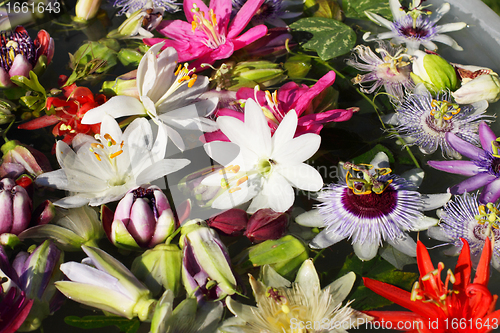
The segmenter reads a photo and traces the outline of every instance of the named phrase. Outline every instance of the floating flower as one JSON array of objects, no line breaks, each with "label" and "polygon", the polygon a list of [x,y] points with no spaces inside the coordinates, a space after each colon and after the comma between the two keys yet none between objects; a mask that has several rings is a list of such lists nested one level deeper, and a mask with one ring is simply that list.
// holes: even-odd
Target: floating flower
[{"label": "floating flower", "polygon": [[123,7],[118,13],[118,15],[127,14],[132,14],[137,11],[149,6],[150,7],[161,8],[171,13],[177,11],[178,11],[178,5],[175,1],[167,0],[116,0],[112,6],[119,7]]},{"label": "floating flower", "polygon": [[482,101],[469,105],[459,105],[453,102],[448,92],[441,92],[434,98],[429,92],[424,90],[424,91],[406,96],[402,104],[396,109],[396,113],[390,115],[385,119],[387,123],[396,125],[395,130],[398,134],[404,137],[406,144],[418,146],[421,152],[425,154],[432,154],[440,147],[443,157],[457,159],[461,158],[459,152],[451,145],[447,139],[447,134],[453,134],[464,140],[473,144],[479,144],[478,126],[481,120],[491,116],[483,115],[488,107],[488,102]]},{"label": "floating flower", "polygon": [[[287,25],[282,19],[289,19],[297,17],[302,14],[302,6],[305,0],[265,0],[261,6],[253,16],[252,21],[255,25],[267,23],[277,27],[287,27]],[[237,13],[248,0],[232,0],[233,6],[233,12]],[[301,9],[298,11],[292,11],[292,7],[296,10]]]},{"label": "floating flower", "polygon": [[[293,283],[287,280],[274,271],[271,267],[266,265],[263,270],[263,283],[250,276],[250,283],[257,303],[257,307],[247,305],[239,303],[230,298],[226,301],[228,308],[236,317],[228,320],[218,329],[223,332],[271,333],[294,332],[308,332],[315,333],[344,331],[350,328],[354,328],[371,320],[370,317],[351,308],[347,304],[343,306],[342,302],[349,293],[355,281],[355,275],[352,271],[333,282],[321,290],[319,278],[312,260],[308,259],[301,266]],[[305,323],[315,323],[315,327],[304,330]],[[316,323],[321,323],[321,327],[317,327]]]},{"label": "floating flower", "polygon": [[[245,104],[244,122],[233,117],[218,117],[217,122],[222,132],[232,141],[228,142],[215,141],[205,144],[205,149],[211,157],[226,167],[202,180],[202,185],[219,186],[226,190],[212,202],[212,207],[219,209],[228,209],[252,200],[246,212],[253,213],[262,208],[270,208],[277,212],[284,212],[292,206],[295,196],[292,186],[309,191],[316,191],[320,189],[323,183],[321,176],[316,169],[302,162],[308,159],[318,150],[321,139],[319,135],[311,133],[307,133],[295,138],[298,120],[296,112],[288,112],[284,117],[273,136],[260,106],[253,99],[248,99]],[[235,152],[239,147],[239,153]]]},{"label": "floating flower", "polygon": [[482,206],[478,201],[477,194],[464,193],[462,196],[454,196],[454,200],[447,203],[444,208],[437,211],[440,221],[439,225],[428,229],[428,235],[432,238],[446,242],[454,247],[446,250],[444,254],[457,255],[464,245],[461,239],[465,239],[469,245],[474,266],[478,265],[480,255],[483,250],[486,238],[492,239],[493,251],[492,265],[498,270],[500,270],[500,241],[500,231],[499,227],[500,221],[500,213],[498,205],[491,203]]},{"label": "floating flower", "polygon": [[105,252],[97,248],[82,246],[82,250],[88,255],[88,258],[84,259],[84,263],[70,262],[66,262],[60,266],[61,271],[65,274],[70,281],[59,281],[55,282],[56,288],[66,296],[74,301],[94,307],[121,316],[131,319],[136,316],[142,321],[144,321],[151,318],[157,301],[151,298],[151,293],[122,263]]},{"label": "floating flower", "polygon": [[190,162],[185,159],[164,159],[166,151],[167,138],[161,125],[155,142],[154,142],[151,127],[147,120],[143,118],[136,119],[122,132],[117,122],[110,116],[105,116],[101,124],[101,130],[97,140],[90,136],[81,134],[72,141],[74,150],[62,141],[57,141],[56,153],[61,169],[38,176],[36,180],[37,185],[49,186],[73,192],[70,196],[58,200],[53,204],[66,208],[80,207],[86,204],[96,206],[120,199],[132,188],[148,183],[184,167]]},{"label": "floating flower", "polygon": [[370,260],[376,256],[379,246],[386,241],[400,251],[411,256],[415,256],[415,242],[406,232],[425,230],[438,223],[436,219],[423,215],[422,211],[432,210],[442,205],[450,199],[450,194],[439,194],[423,195],[416,191],[417,187],[423,176],[423,172],[418,170],[407,173],[401,177],[390,174],[388,158],[385,153],[379,152],[369,165],[354,165],[350,163],[345,163],[343,168],[348,170],[346,177],[346,183],[332,184],[319,193],[317,200],[321,202],[315,209],[298,216],[296,222],[305,226],[326,228],[309,244],[314,248],[326,248],[346,238],[351,240],[356,255],[363,260]]},{"label": "floating flower", "polygon": [[[413,82],[410,77],[411,67],[408,56],[404,53],[406,49],[402,47],[394,47],[388,43],[380,42],[378,48],[374,50],[381,55],[380,57],[371,50],[370,47],[363,45],[357,45],[353,50],[353,57],[347,60],[347,64],[359,70],[364,71],[369,73],[363,75],[359,74],[351,80],[355,84],[359,84],[363,92],[370,94],[378,91],[383,85],[393,104],[397,104],[404,98],[405,94],[413,90],[414,86]],[[373,82],[372,84],[366,85],[363,84]]]},{"label": "floating flower", "polygon": [[169,39],[155,38],[147,38],[143,41],[148,45],[153,45],[162,42],[166,43],[163,48],[171,46],[175,48],[179,54],[179,63],[196,59],[191,66],[199,69],[202,63],[213,64],[216,60],[229,58],[235,51],[266,35],[267,29],[265,25],[258,25],[238,36],[245,28],[250,20],[259,9],[265,0],[250,0],[243,6],[230,23],[232,0],[211,1],[209,8],[200,0],[185,0],[183,6],[187,22],[179,20],[171,21],[167,20],[160,23],[157,30]]},{"label": "floating flower", "polygon": [[[82,124],[82,120],[85,114],[90,110],[106,102],[106,97],[100,93],[95,95],[86,87],[77,87],[75,83],[62,89],[64,97],[48,97],[46,103],[47,113],[52,113],[33,119],[18,126],[19,129],[32,130],[54,125],[51,133],[56,137],[61,137],[65,143],[70,144],[75,136],[79,133],[91,135],[99,133],[99,124],[91,125]],[[60,83],[63,84],[68,79],[64,76],[60,76]]]},{"label": "floating flower", "polygon": [[[491,294],[487,288],[490,275],[491,245],[489,238],[487,238],[473,282],[470,282],[471,272],[471,262],[468,241],[463,240],[464,245],[458,260],[454,273],[448,268],[445,284],[441,279],[441,273],[444,269],[444,264],[440,262],[436,270],[432,263],[428,252],[422,242],[417,242],[417,261],[420,274],[419,281],[415,282],[411,292],[406,291],[388,284],[367,278],[363,278],[365,286],[383,297],[412,311],[367,311],[368,315],[375,317],[374,324],[383,325],[395,327],[401,322],[413,322],[412,330],[408,329],[407,332],[470,333],[484,333],[491,332],[497,328],[500,317],[500,310],[494,311],[497,296]],[[451,289],[447,288],[451,285]]]},{"label": "floating flower", "polygon": [[54,52],[54,41],[44,29],[39,31],[36,39],[33,41],[28,34],[24,27],[18,26],[14,31],[10,32],[4,31],[0,32],[0,88],[4,88],[11,87],[13,84],[9,78],[17,75],[29,77],[29,73],[32,69],[37,72],[45,68],[45,66],[51,62]]},{"label": "floating flower", "polygon": [[[271,94],[269,91],[264,92],[249,88],[240,88],[235,96],[241,101],[251,99],[255,101],[260,105],[272,134],[276,131],[278,127],[288,113],[293,109],[298,117],[298,125],[295,134],[296,137],[306,133],[312,133],[319,134],[323,127],[323,123],[332,122],[341,122],[349,120],[357,110],[356,108],[342,109],[335,109],[322,112],[317,112],[314,108],[315,103],[312,101],[321,94],[334,83],[336,77],[335,72],[331,71],[325,75],[313,86],[309,88],[306,84],[299,85],[294,82],[287,83]],[[244,116],[242,112],[229,109],[221,109],[216,113],[220,116],[231,116],[243,120]],[[205,134],[205,140],[208,142],[216,140],[228,141],[227,137],[219,131]]]},{"label": "floating flower", "polygon": [[453,133],[446,133],[446,139],[450,146],[462,155],[471,159],[470,161],[428,161],[428,165],[436,169],[447,172],[472,177],[453,186],[449,189],[452,194],[462,194],[466,192],[471,192],[481,187],[485,186],[479,197],[479,202],[485,204],[492,202],[496,202],[500,197],[500,156],[498,150],[499,144],[499,140],[487,124],[484,121],[479,124],[479,136],[482,149],[475,146],[470,143],[463,140]]},{"label": "floating flower", "polygon": [[445,3],[429,18],[425,17],[420,5],[413,8],[407,12],[403,10],[399,0],[389,0],[391,10],[394,21],[392,22],[384,18],[377,14],[365,11],[368,18],[374,22],[391,30],[390,32],[381,33],[372,38],[369,31],[362,37],[366,41],[370,41],[391,38],[391,42],[397,44],[401,44],[405,43],[409,54],[413,54],[418,49],[421,43],[425,48],[434,51],[438,48],[433,41],[439,42],[450,46],[454,49],[459,51],[463,50],[454,39],[444,34],[444,33],[463,29],[468,25],[463,22],[458,22],[446,24],[438,26],[437,23],[450,9],[450,3]]},{"label": "floating flower", "polygon": [[[114,96],[106,103],[99,107],[93,109],[85,114],[82,120],[82,124],[92,124],[101,122],[103,117],[108,114],[116,118],[135,115],[148,115],[158,123],[165,123],[179,128],[192,129],[198,129],[202,131],[214,131],[216,127],[213,121],[203,117],[214,110],[217,103],[215,99],[206,100],[195,103],[198,97],[208,89],[208,78],[203,76],[197,76],[194,71],[187,68],[187,63],[183,67],[180,63],[176,69],[179,54],[172,48],[167,48],[157,57],[158,52],[163,44],[159,44],[150,48],[142,58],[138,68],[136,81],[139,94],[139,100],[130,96]],[[167,133],[177,147],[183,150],[185,146],[179,133],[169,126],[161,124],[167,128]]]}]

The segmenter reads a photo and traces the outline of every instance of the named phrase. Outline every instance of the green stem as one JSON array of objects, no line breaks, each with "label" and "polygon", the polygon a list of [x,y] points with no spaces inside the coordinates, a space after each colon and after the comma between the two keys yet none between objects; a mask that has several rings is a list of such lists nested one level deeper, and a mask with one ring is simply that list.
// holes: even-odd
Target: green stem
[{"label": "green stem", "polygon": [[316,261],[322,254],[326,249],[327,248],[324,248],[320,250],[313,259],[313,263],[317,262]]},{"label": "green stem", "polygon": [[[382,125],[385,130],[387,129],[385,124],[384,123],[381,118],[381,113],[378,108],[374,101],[372,100],[361,91],[357,87],[356,90],[374,109]],[[399,134],[396,134],[396,137],[401,141],[408,153],[413,162],[417,168],[421,168],[418,162],[413,153],[412,153],[410,148]],[[338,76],[343,79],[347,78],[326,62],[320,59],[316,60],[329,69],[335,72],[337,76]],[[389,125],[389,126],[392,130],[395,126]]]},{"label": "green stem", "polygon": [[14,119],[5,130],[2,131],[2,136],[6,144],[9,140],[10,141],[7,137],[7,133],[10,129],[14,123],[15,121],[15,119]]}]

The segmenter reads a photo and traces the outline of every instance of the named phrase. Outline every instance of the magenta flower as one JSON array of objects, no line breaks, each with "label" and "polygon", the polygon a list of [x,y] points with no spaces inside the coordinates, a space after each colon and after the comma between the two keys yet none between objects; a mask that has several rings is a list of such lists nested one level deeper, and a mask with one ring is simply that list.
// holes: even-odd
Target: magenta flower
[{"label": "magenta flower", "polygon": [[[313,100],[335,82],[335,72],[331,71],[325,75],[311,87],[303,84],[299,85],[294,82],[288,82],[272,94],[268,92],[259,91],[255,92],[252,88],[242,88],[237,91],[236,98],[242,100],[253,99],[257,96],[257,102],[261,107],[273,135],[285,115],[290,111],[294,109],[298,116],[298,125],[295,133],[295,137],[308,133],[319,134],[323,127],[323,123],[332,122],[341,122],[349,120],[354,112],[356,112],[356,108],[342,109],[335,109],[323,112],[315,113]],[[219,130],[214,132],[204,134],[204,138],[207,142],[216,141],[229,141],[225,135]],[[219,109],[216,116],[232,116],[244,122],[244,113],[229,109]]]},{"label": "magenta flower", "polygon": [[240,35],[265,0],[250,0],[245,3],[230,24],[232,5],[232,0],[211,0],[209,9],[201,0],[185,0],[183,6],[187,21],[175,20],[167,20],[160,23],[157,30],[169,39],[155,38],[147,38],[143,41],[150,46],[161,42],[165,42],[163,49],[170,46],[177,50],[180,63],[196,59],[192,66],[197,67],[204,63],[213,64],[216,60],[229,58],[233,53],[263,36],[267,34],[267,26],[259,25],[252,28]]},{"label": "magenta flower", "polygon": [[481,149],[461,139],[454,134],[450,132],[446,134],[446,139],[452,148],[464,156],[468,157],[471,161],[428,161],[429,165],[434,168],[446,172],[468,176],[469,178],[451,187],[449,191],[453,194],[460,194],[473,191],[483,186],[485,186],[479,197],[479,201],[484,204],[497,201],[500,197],[500,157],[498,149],[500,145],[500,141],[486,123],[483,120],[479,125],[479,136],[482,148]]}]

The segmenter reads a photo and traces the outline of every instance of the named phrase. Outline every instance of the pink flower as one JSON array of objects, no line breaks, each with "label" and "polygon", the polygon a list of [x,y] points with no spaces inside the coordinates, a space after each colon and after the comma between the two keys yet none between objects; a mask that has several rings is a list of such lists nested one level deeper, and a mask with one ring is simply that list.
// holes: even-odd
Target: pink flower
[{"label": "pink flower", "polygon": [[[330,122],[342,122],[350,119],[357,108],[341,109],[335,109],[323,112],[314,113],[315,106],[314,99],[332,85],[336,77],[335,72],[331,71],[321,78],[316,84],[311,87],[303,84],[299,85],[294,82],[288,82],[272,94],[268,92],[259,91],[255,92],[252,88],[240,88],[235,96],[240,100],[253,99],[257,96],[257,101],[262,109],[273,134],[284,117],[290,111],[294,109],[298,116],[298,126],[294,136],[296,137],[306,133],[312,133],[319,134],[323,127],[323,123]],[[216,141],[229,141],[221,131],[217,131],[210,133],[204,133],[204,139],[207,142]],[[230,109],[219,109],[216,116],[231,116],[243,121],[244,113]]]},{"label": "pink flower", "polygon": [[154,38],[147,38],[143,41],[150,46],[161,42],[165,42],[163,49],[170,46],[175,48],[179,55],[179,62],[183,62],[198,59],[193,63],[193,67],[197,67],[203,63],[211,64],[220,59],[225,59],[229,57],[237,50],[266,35],[268,28],[264,25],[255,26],[240,36],[240,34],[265,0],[250,0],[245,3],[230,24],[232,5],[232,0],[211,0],[209,9],[201,0],[186,0],[183,5],[185,14],[188,22],[178,20],[161,22],[157,30],[170,39]]}]

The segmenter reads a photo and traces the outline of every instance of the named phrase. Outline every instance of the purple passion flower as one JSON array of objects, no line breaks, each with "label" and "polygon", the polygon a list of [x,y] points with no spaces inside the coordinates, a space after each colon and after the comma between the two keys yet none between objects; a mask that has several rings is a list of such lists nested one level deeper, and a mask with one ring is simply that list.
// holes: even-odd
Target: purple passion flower
[{"label": "purple passion flower", "polygon": [[500,197],[500,155],[498,149],[500,145],[500,141],[484,121],[479,124],[479,136],[482,149],[475,146],[452,133],[446,133],[446,139],[451,147],[464,156],[469,158],[471,161],[428,161],[429,165],[434,168],[446,172],[468,176],[469,178],[453,186],[449,189],[452,194],[462,194],[466,192],[471,192],[479,188],[485,186],[479,197],[480,204],[486,204],[490,202],[496,202]]}]

